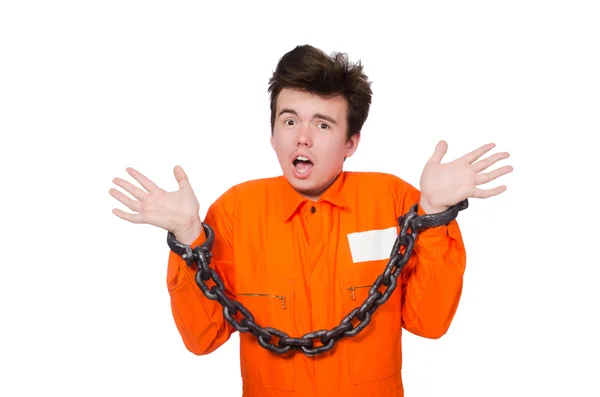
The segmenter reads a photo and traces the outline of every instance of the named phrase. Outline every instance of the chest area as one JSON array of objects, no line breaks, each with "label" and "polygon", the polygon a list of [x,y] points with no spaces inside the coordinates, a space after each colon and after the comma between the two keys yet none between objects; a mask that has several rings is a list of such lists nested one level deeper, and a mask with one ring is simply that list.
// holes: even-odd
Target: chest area
[{"label": "chest area", "polygon": [[322,203],[309,203],[288,219],[268,215],[256,217],[253,221],[236,224],[234,243],[234,257],[237,285],[244,286],[250,284],[255,288],[259,286],[264,290],[273,290],[278,283],[286,283],[290,280],[301,280],[308,285],[329,284],[334,283],[349,286],[374,280],[383,270],[389,259],[391,251],[398,233],[397,218],[393,207],[385,206],[357,209],[342,208]]}]

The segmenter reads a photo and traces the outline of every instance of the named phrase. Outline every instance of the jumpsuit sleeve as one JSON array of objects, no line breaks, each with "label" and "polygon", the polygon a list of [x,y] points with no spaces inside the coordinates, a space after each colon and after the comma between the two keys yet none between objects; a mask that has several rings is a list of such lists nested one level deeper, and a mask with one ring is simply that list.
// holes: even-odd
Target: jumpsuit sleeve
[{"label": "jumpsuit sleeve", "polygon": [[[421,231],[417,237],[411,257],[401,272],[402,314],[402,327],[417,336],[435,339],[439,338],[447,332],[455,314],[460,300],[463,284],[463,277],[466,265],[466,252],[457,220],[459,216],[446,225],[431,228]],[[398,216],[407,213],[413,205],[419,203],[420,191],[404,181],[400,181],[401,185],[398,190],[400,199],[397,203]],[[419,206],[418,211],[419,215],[426,214]]]},{"label": "jumpsuit sleeve", "polygon": [[[197,266],[189,267],[180,256],[169,250],[167,277],[167,286],[171,302],[171,309],[175,324],[187,349],[197,355],[209,354],[224,344],[235,330],[224,318],[222,306],[215,300],[208,299],[199,288],[195,280]],[[205,218],[204,223],[211,227],[215,234],[212,251],[213,256],[209,267],[213,267],[225,285],[226,295],[233,299],[232,281],[233,277],[233,251],[232,247],[233,225],[233,215],[229,208],[234,208],[234,203],[226,203],[232,199],[222,196],[210,207]],[[207,239],[203,230],[201,234],[191,245],[193,247],[201,244]],[[210,278],[206,283],[209,288],[215,283]]]}]

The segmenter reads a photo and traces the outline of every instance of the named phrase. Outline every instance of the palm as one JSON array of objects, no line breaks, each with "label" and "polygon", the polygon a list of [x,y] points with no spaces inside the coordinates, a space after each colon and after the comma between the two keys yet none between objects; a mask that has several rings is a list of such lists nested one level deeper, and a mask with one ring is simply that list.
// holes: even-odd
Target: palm
[{"label": "palm", "polygon": [[420,181],[421,194],[431,206],[438,208],[452,206],[468,198],[485,198],[497,195],[506,190],[506,186],[499,186],[492,189],[482,189],[477,186],[493,181],[500,176],[512,171],[512,167],[508,166],[486,173],[481,172],[500,160],[509,157],[508,153],[498,153],[484,159],[477,161],[481,156],[493,148],[495,144],[487,144],[451,162],[442,164],[441,161],[447,150],[447,143],[440,140],[433,155],[425,166]]},{"label": "palm", "polygon": [[179,190],[172,192],[168,192],[159,187],[139,172],[131,168],[127,169],[128,173],[141,184],[144,190],[135,186],[130,183],[119,178],[114,178],[113,182],[131,194],[136,200],[132,199],[115,189],[110,189],[110,194],[136,213],[129,213],[114,208],[113,213],[121,218],[134,223],[141,223],[154,225],[174,233],[185,231],[193,226],[193,220],[198,216],[199,204],[185,173],[178,165],[174,170],[174,174],[179,184]]}]

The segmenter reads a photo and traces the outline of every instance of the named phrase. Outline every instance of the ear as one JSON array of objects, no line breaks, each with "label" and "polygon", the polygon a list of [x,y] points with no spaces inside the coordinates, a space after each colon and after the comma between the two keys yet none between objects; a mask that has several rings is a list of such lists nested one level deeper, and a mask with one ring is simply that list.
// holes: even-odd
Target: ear
[{"label": "ear", "polygon": [[346,148],[345,157],[347,158],[352,156],[356,151],[360,142],[361,137],[360,133],[356,133],[351,136],[351,138],[347,140],[346,144]]}]

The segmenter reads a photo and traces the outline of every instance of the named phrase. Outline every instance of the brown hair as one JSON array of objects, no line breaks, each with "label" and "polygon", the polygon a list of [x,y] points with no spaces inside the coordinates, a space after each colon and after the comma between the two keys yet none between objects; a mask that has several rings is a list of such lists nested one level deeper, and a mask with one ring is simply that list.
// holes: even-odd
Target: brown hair
[{"label": "brown hair", "polygon": [[284,55],[278,63],[276,69],[269,81],[269,86],[271,114],[271,133],[273,131],[276,114],[276,107],[277,97],[283,88],[299,89],[326,97],[340,94],[344,96],[348,104],[347,123],[348,127],[347,134],[348,139],[353,135],[360,132],[362,127],[368,116],[372,95],[371,84],[367,79],[360,61],[353,64],[349,62],[347,54],[336,52],[329,56],[321,50],[309,45],[299,45]]}]

